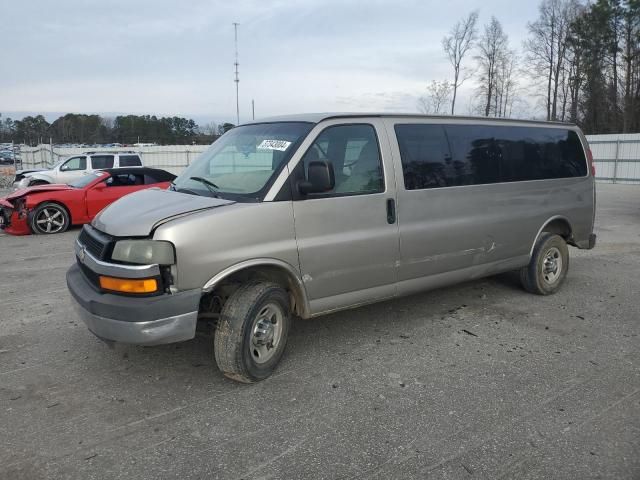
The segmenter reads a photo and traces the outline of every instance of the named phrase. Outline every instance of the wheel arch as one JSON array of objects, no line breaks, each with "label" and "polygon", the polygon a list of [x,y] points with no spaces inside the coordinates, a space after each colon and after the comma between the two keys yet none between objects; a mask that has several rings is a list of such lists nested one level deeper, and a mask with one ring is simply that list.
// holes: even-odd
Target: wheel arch
[{"label": "wheel arch", "polygon": [[203,288],[203,294],[209,294],[226,285],[245,282],[250,280],[261,279],[272,281],[284,287],[289,293],[293,312],[303,318],[308,318],[310,314],[310,309],[305,287],[297,271],[289,264],[281,260],[270,258],[260,258],[241,262],[223,270],[207,281]]},{"label": "wheel arch", "polygon": [[531,257],[533,253],[533,250],[541,234],[545,232],[557,234],[563,238],[568,244],[573,245],[573,230],[571,223],[567,217],[560,215],[555,215],[545,221],[538,231],[530,248],[529,256]]}]

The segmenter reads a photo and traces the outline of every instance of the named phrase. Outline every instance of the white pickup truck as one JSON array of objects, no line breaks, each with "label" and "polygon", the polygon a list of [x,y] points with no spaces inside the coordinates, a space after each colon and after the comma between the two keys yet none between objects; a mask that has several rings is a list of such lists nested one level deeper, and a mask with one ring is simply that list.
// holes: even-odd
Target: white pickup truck
[{"label": "white pickup truck", "polygon": [[142,167],[141,154],[130,151],[122,152],[98,152],[92,151],[66,158],[55,164],[51,169],[29,170],[21,170],[17,171],[13,185],[15,189],[37,185],[52,184],[66,184],[91,171],[109,168],[132,167]]}]

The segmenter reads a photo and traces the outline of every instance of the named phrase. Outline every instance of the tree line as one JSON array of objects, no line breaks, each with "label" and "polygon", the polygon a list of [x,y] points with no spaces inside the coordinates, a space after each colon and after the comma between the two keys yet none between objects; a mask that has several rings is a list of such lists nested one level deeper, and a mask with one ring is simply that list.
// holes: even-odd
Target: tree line
[{"label": "tree line", "polygon": [[211,123],[204,126],[198,126],[194,120],[176,116],[170,117],[158,117],[151,115],[126,115],[107,118],[97,115],[67,113],[49,124],[43,115],[27,116],[20,120],[13,120],[9,118],[0,119],[0,143],[11,142],[33,145],[52,142],[56,144],[129,144],[140,143],[175,144],[210,144],[220,135],[235,125],[228,123],[218,125]]},{"label": "tree line", "polygon": [[480,28],[478,11],[473,11],[456,23],[442,40],[443,50],[453,69],[453,80],[431,81],[424,96],[418,100],[418,109],[426,114],[455,114],[458,90],[467,80],[475,83],[473,95],[467,110],[473,114],[497,117],[510,117],[531,98],[537,99],[537,110],[545,113],[542,119],[578,123],[586,133],[640,132],[640,0],[596,0],[593,4],[577,0],[541,0],[537,18],[527,24],[527,37],[519,50],[512,48],[499,20],[494,16]]}]

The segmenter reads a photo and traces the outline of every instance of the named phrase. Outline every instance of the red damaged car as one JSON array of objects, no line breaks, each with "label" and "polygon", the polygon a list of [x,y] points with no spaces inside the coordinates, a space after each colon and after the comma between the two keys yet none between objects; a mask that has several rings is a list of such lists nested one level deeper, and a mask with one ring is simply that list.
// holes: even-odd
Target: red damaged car
[{"label": "red damaged car", "polygon": [[0,200],[0,229],[15,235],[36,234],[51,234],[64,232],[71,225],[78,225],[88,223],[105,207],[116,200],[132,192],[153,187],[167,188],[176,176],[164,170],[142,167],[99,170],[91,172],[68,184],[55,184],[35,186],[18,190]]}]

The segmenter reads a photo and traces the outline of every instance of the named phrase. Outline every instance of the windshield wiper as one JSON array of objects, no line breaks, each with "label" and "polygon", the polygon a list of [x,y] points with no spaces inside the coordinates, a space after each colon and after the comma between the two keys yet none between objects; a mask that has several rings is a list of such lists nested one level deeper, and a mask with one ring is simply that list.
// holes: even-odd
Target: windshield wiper
[{"label": "windshield wiper", "polygon": [[188,189],[180,187],[178,187],[174,184],[171,184],[170,189],[170,190],[175,191],[181,193],[186,193],[198,196],[201,196],[201,194],[193,190]]},{"label": "windshield wiper", "polygon": [[176,186],[175,183],[171,183],[169,190],[181,193],[186,193],[198,196],[202,196],[199,193],[193,190],[188,189]]},{"label": "windshield wiper", "polygon": [[220,188],[214,183],[210,181],[205,178],[196,176],[192,176],[194,177],[189,177],[191,181],[192,180],[197,181],[203,184],[204,184],[214,197],[219,198],[219,194],[218,196],[217,191]]}]

